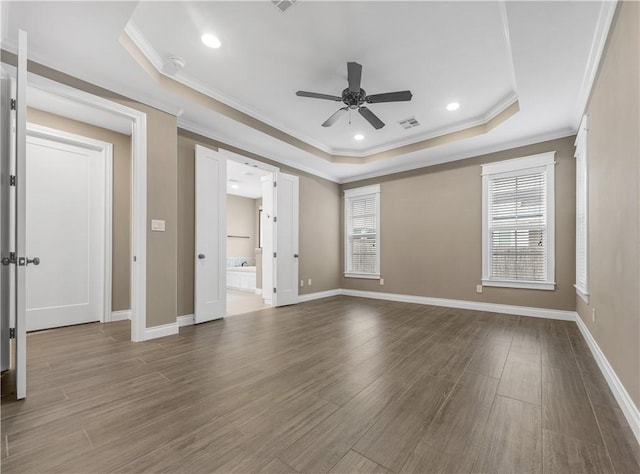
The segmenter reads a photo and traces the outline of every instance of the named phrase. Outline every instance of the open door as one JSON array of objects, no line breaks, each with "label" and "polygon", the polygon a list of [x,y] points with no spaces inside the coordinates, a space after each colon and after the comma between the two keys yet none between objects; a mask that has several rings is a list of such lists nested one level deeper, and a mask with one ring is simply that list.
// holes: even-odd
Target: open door
[{"label": "open door", "polygon": [[[2,229],[2,281],[0,285],[2,302],[0,306],[2,313],[2,342],[3,370],[6,363],[4,346],[11,342],[5,338],[5,324],[9,321],[10,328],[15,338],[13,366],[16,375],[10,379],[15,381],[15,391],[17,400],[26,398],[26,296],[25,279],[27,266],[35,261],[26,257],[25,207],[26,177],[26,87],[27,65],[27,33],[19,30],[15,97],[11,92],[9,102],[4,96],[2,101],[3,137],[9,136],[9,147],[3,145],[1,162],[2,170],[2,189],[9,187],[9,191],[2,191],[0,207],[3,209],[0,216]],[[4,84],[2,92],[13,91]],[[10,111],[3,110],[8,104]]]},{"label": "open door", "polygon": [[0,227],[0,253],[3,263],[0,267],[0,372],[5,372],[11,368],[11,343],[10,328],[14,328],[13,291],[14,268],[10,263],[10,255],[14,248],[13,241],[13,226],[11,222],[13,212],[12,199],[13,188],[10,184],[15,158],[14,117],[11,108],[11,101],[14,96],[12,78],[3,66],[1,71],[0,86],[1,109],[0,122]]},{"label": "open door", "polygon": [[275,280],[276,282],[274,295],[275,301],[275,306],[281,306],[294,304],[298,303],[298,232],[299,216],[298,212],[299,206],[299,181],[298,177],[279,172],[277,180],[275,205],[276,209],[275,215],[277,219],[275,222],[276,234],[275,250],[276,254],[275,262],[276,272]]},{"label": "open door", "polygon": [[196,324],[221,318],[225,315],[226,309],[226,158],[214,151],[196,144],[195,159],[195,241],[194,321]]}]

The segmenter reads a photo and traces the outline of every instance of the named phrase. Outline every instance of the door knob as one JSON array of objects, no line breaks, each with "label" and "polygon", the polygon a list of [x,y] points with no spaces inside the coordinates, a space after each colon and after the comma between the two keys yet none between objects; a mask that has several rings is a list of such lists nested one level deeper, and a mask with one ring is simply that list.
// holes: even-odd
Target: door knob
[{"label": "door knob", "polygon": [[40,260],[39,257],[36,257],[32,259],[27,258],[26,263],[27,265],[32,263],[37,266],[38,265],[40,264]]},{"label": "door knob", "polygon": [[205,259],[205,255],[201,253],[201,254],[198,255],[198,259]]}]

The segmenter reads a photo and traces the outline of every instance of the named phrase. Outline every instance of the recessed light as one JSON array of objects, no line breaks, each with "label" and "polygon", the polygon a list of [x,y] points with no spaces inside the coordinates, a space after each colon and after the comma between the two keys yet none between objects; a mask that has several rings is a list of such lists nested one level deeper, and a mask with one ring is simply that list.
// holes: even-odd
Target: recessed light
[{"label": "recessed light", "polygon": [[219,38],[212,34],[206,33],[201,36],[201,39],[203,43],[207,46],[211,48],[219,48],[221,45]]},{"label": "recessed light", "polygon": [[454,111],[460,108],[460,103],[456,102],[452,102],[447,105],[446,108],[449,111]]},{"label": "recessed light", "polygon": [[236,184],[232,184],[231,187],[233,189],[238,189],[239,187],[240,186]]},{"label": "recessed light", "polygon": [[356,134],[354,137],[354,139],[360,141],[364,139],[364,135],[362,134]]}]

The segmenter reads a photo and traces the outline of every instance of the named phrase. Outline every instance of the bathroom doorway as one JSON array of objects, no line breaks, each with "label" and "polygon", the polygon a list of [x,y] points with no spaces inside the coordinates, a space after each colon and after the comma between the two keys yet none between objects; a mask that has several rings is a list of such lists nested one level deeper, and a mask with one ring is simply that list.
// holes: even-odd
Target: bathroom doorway
[{"label": "bathroom doorway", "polygon": [[265,221],[269,214],[268,207],[273,195],[273,186],[269,187],[273,181],[273,173],[262,169],[255,165],[243,163],[229,159],[227,163],[227,195],[226,200],[227,210],[226,275],[227,307],[226,316],[232,316],[252,312],[271,307],[270,293],[263,294],[263,251],[265,247]]}]

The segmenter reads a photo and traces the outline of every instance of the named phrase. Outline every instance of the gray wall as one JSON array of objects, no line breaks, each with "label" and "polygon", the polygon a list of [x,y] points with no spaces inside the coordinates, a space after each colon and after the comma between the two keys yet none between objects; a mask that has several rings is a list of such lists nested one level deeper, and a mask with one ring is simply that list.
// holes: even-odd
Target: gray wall
[{"label": "gray wall", "polygon": [[112,216],[112,311],[130,310],[130,303],[131,221],[130,217],[131,195],[131,141],[130,136],[35,109],[28,108],[27,115],[28,122],[113,144],[113,193]]},{"label": "gray wall", "polygon": [[240,257],[255,258],[255,252],[257,232],[256,223],[256,200],[244,197],[227,194],[227,257]]},{"label": "gray wall", "polygon": [[[344,185],[344,189],[381,182],[381,272],[386,284],[382,287],[377,280],[342,278],[342,288],[454,299],[565,310],[575,310],[575,188],[574,137],[565,138],[398,174]],[[531,155],[556,150],[555,186],[556,216],[555,220],[556,284],[555,291],[484,287],[482,294],[476,293],[476,285],[481,284],[482,270],[482,193],[481,164]]]},{"label": "gray wall", "polygon": [[[639,230],[640,220],[640,32],[640,5],[636,2],[622,2],[619,7],[587,109],[589,124],[587,152],[588,167],[589,243],[589,277],[590,305],[585,304],[578,296],[577,310],[637,406],[640,406],[640,260],[639,256],[640,242]],[[596,322],[592,322],[592,309],[596,309]]]}]

